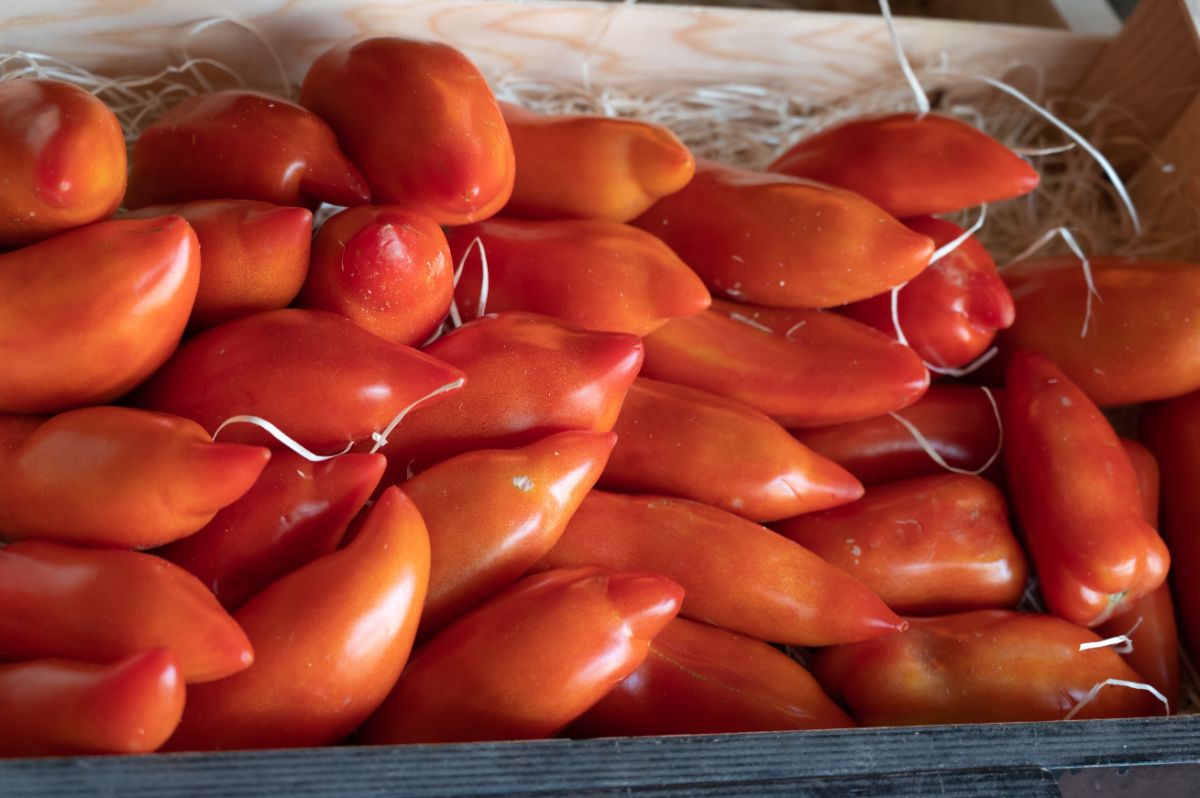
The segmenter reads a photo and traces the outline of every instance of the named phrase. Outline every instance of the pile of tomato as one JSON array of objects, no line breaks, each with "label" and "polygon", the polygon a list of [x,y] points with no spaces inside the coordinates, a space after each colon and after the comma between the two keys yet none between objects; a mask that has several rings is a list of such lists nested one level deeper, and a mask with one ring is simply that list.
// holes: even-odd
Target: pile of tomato
[{"label": "pile of tomato", "polygon": [[[1000,274],[983,246],[942,215],[1032,192],[1039,174],[1001,143],[950,117],[911,113],[851,120],[797,143],[764,173],[698,160],[666,129],[634,120],[538,114],[499,102],[464,55],[440,44],[385,36],[339,44],[314,61],[297,102],[250,91],[215,91],[179,102],[127,148],[114,114],[84,89],[38,77],[0,82],[0,756],[612,735],[694,733],[1161,714],[1180,692],[1175,608],[1193,645],[1200,638],[1200,373],[1200,268],[1186,264],[1114,258],[1028,260]],[[1142,404],[1141,443],[1119,438],[1100,407]],[[991,350],[1001,353],[968,380],[946,379]],[[1169,551],[1156,530],[1160,478]],[[313,209],[344,206],[314,232]]]}]

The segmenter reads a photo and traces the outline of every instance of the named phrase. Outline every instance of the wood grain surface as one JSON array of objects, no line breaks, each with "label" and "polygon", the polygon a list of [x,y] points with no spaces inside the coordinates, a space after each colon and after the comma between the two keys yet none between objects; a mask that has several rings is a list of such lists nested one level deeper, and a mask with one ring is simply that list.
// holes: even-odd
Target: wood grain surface
[{"label": "wood grain surface", "polygon": [[[228,16],[252,25],[270,42],[288,67],[288,80],[298,83],[311,60],[336,39],[368,33],[396,33],[445,40],[462,49],[490,75],[521,74],[578,83],[585,52],[593,80],[606,85],[733,82],[797,86],[816,103],[845,96],[876,84],[882,75],[895,75],[897,65],[880,16],[591,2],[426,0],[251,0],[202,3],[165,0],[6,0],[0,24],[0,50],[26,49],[52,54],[106,74],[147,74],[179,60],[182,46],[188,44],[193,55],[208,55],[229,63],[265,89],[279,86],[276,70],[252,35],[231,25],[213,26],[189,38],[188,30],[205,17]],[[1079,82],[1107,39],[1103,36],[1042,28],[991,25],[983,36],[975,23],[932,19],[900,19],[898,28],[912,60],[919,65],[944,57],[956,68],[1000,74],[1019,62],[1038,68],[1052,91],[1065,91]]]},{"label": "wood grain surface", "polygon": [[[427,746],[341,747],[302,750],[0,761],[0,793],[8,798],[49,798],[82,793],[141,797],[277,795],[405,796],[409,797],[523,794],[553,795],[584,791],[588,794],[780,794],[876,794],[849,790],[875,778],[896,781],[898,794],[920,794],[902,786],[923,783],[927,794],[937,795],[940,780],[949,794],[986,795],[1010,773],[1023,786],[1030,786],[1035,769],[1063,773],[1076,768],[1200,762],[1200,716],[1185,717],[808,732]],[[800,787],[819,788],[812,780],[825,780],[850,792],[806,793]]]}]

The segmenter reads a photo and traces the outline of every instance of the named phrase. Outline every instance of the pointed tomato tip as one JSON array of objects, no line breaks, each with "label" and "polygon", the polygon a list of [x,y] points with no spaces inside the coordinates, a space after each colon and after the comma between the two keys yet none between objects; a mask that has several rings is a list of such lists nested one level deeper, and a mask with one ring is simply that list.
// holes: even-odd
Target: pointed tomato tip
[{"label": "pointed tomato tip", "polygon": [[678,614],[684,597],[684,587],[660,574],[641,572],[614,573],[609,579],[608,596],[619,614],[627,618],[631,628],[637,637],[650,638],[656,634]]}]

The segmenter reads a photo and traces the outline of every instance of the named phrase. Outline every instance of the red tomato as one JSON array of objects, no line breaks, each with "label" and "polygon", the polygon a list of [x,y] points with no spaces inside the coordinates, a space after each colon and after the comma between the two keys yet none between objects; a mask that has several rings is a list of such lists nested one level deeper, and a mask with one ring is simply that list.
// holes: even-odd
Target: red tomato
[{"label": "red tomato", "polygon": [[442,224],[453,225],[482,220],[498,212],[511,196],[515,172],[513,146],[500,110],[482,74],[461,52],[445,44],[397,37],[379,37],[341,42],[318,57],[309,69],[301,89],[300,101],[330,124],[353,161],[363,170],[376,202],[403,205]]},{"label": "red tomato", "polygon": [[126,187],[126,152],[122,129],[117,119],[104,103],[82,88],[56,80],[25,78],[0,82],[0,176],[0,248],[22,246],[110,216],[118,208]]}]

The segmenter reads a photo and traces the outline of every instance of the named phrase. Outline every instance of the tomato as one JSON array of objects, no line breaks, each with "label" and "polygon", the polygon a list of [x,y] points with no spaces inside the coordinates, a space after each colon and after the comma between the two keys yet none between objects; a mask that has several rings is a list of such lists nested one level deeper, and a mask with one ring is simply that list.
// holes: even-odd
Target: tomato
[{"label": "tomato", "polygon": [[682,190],[659,200],[633,223],[663,240],[693,268],[716,295],[757,304],[796,308],[826,308],[873,296],[915,277],[927,266],[935,248],[931,240],[910,230],[874,205],[853,193],[785,176],[752,172],[699,160],[694,179]]},{"label": "tomato", "polygon": [[389,459],[389,480],[400,481],[408,471],[418,471],[457,454],[481,448],[499,448],[525,445],[553,433],[574,429],[608,432],[613,428],[625,394],[642,364],[642,342],[629,334],[592,332],[536,314],[510,312],[479,318],[435,341],[424,351],[466,374],[467,386],[436,405],[423,407],[395,430],[383,451]]},{"label": "tomato", "polygon": [[314,207],[324,201],[336,205],[362,205],[371,197],[360,171],[343,155],[329,126],[310,111],[279,97],[252,91],[231,89],[197,95],[182,101],[142,131],[133,149],[126,206],[136,208],[150,204],[209,199],[246,199],[284,205]]},{"label": "tomato", "polygon": [[0,413],[49,413],[83,405],[104,403],[122,395],[147,378],[176,349],[195,301],[200,273],[199,246],[195,234],[182,218],[171,216],[147,220],[116,220],[95,223],[0,257],[0,348]]},{"label": "tomato", "polygon": [[[441,397],[430,394],[463,378],[460,371],[419,351],[381,339],[345,318],[327,311],[288,309],[250,315],[215,327],[187,341],[137,394],[141,406],[194,419],[212,433],[231,416],[248,415],[264,418],[305,446],[334,449],[383,429],[405,408],[428,395],[431,404]],[[222,440],[263,442],[272,440],[259,429],[240,424],[221,432]]]},{"label": "tomato", "polygon": [[646,338],[643,376],[708,391],[745,403],[771,416],[787,427],[822,426],[871,417],[907,406],[919,399],[929,385],[929,373],[913,351],[866,326],[835,314],[808,310],[782,310],[741,305],[714,300],[711,310],[694,317],[674,319]]},{"label": "tomato", "polygon": [[581,504],[555,547],[535,566],[538,570],[593,565],[616,569],[656,571],[676,581],[686,590],[682,615],[767,641],[809,646],[828,645],[869,639],[902,628],[902,621],[867,587],[806,549],[765,528],[721,510],[692,501],[644,496],[631,497],[594,491]]},{"label": "tomato", "polygon": [[1016,323],[1000,337],[1004,350],[1033,349],[1050,356],[1097,405],[1111,406],[1165,399],[1200,388],[1200,316],[1194,311],[1200,301],[1200,272],[1194,264],[1105,257],[1089,259],[1099,299],[1093,298],[1088,318],[1088,290],[1080,261],[1073,256],[1025,261],[1006,270],[1003,275],[1016,302]]},{"label": "tomato", "polygon": [[236,609],[269,584],[315,559],[334,552],[348,526],[379,484],[386,462],[382,455],[348,454],[316,464],[286,450],[274,452],[263,474],[242,498],[220,511],[202,530],[156,551],[161,556],[177,564],[200,579],[227,609]]},{"label": "tomato", "polygon": [[164,747],[170,750],[206,750],[329,745],[347,736],[385,699],[407,661],[426,591],[429,569],[429,544],[424,525],[413,503],[397,488],[389,488],[374,505],[354,540],[345,548],[318,559],[278,580],[240,608],[235,616],[253,643],[257,659],[251,667],[229,678],[192,687],[180,727]]},{"label": "tomato", "polygon": [[[792,431],[796,437],[815,452],[836,462],[868,486],[912,477],[945,473],[943,466],[930,457],[913,433],[890,413],[847,423]],[[977,387],[951,384],[934,384],[916,402],[894,412],[919,431],[929,445],[948,465],[965,470],[977,470],[984,467],[995,455],[1000,442],[1000,422],[997,409],[984,391]]]},{"label": "tomato", "polygon": [[614,490],[653,493],[695,499],[755,521],[770,521],[851,502],[862,495],[862,485],[840,467],[809,450],[769,417],[743,403],[706,392],[639,377],[629,389],[616,424],[617,444],[601,478],[601,486]]},{"label": "tomato", "polygon": [[682,591],[674,582],[653,573],[614,573],[603,568],[571,568],[530,576],[443,630],[417,653],[385,703],[362,729],[361,740],[370,744],[522,739],[549,737],[588,709],[645,660],[651,640],[678,612]]},{"label": "tomato", "polygon": [[916,615],[937,614],[975,609],[1015,607],[1025,591],[1027,572],[1026,558],[1010,528],[1004,496],[992,484],[978,477],[948,474],[901,481],[869,489],[861,500],[838,508],[788,519],[773,525],[780,532],[861,581],[898,613]]},{"label": "tomato", "polygon": [[95,407],[70,411],[51,418],[0,416],[0,538],[46,538],[88,545],[143,548],[160,545],[194,533],[208,523],[218,511],[244,495],[258,478],[271,456],[265,448],[214,442],[200,426],[186,419],[120,407]]},{"label": "tomato", "polygon": [[455,263],[466,262],[455,295],[464,319],[478,317],[483,269],[481,248],[486,255],[488,282],[486,311],[524,310],[560,318],[588,329],[646,335],[661,327],[670,318],[695,315],[708,308],[711,298],[701,279],[661,241],[635,227],[601,220],[524,221],[500,218],[452,229],[449,239]]},{"label": "tomato", "polygon": [[34,78],[0,81],[0,174],[5,175],[0,185],[0,248],[22,246],[113,215],[126,189],[126,153],[122,129],[111,109],[83,88],[55,80]]},{"label": "tomato", "polygon": [[[1191,394],[1150,405],[1143,409],[1140,420],[1140,436],[1157,460],[1161,474],[1162,500],[1161,530],[1170,550],[1172,567],[1171,583],[1185,647],[1193,660],[1200,659],[1200,535],[1196,529],[1200,517],[1200,493],[1195,489],[1200,476],[1200,392]],[[1154,678],[1155,674],[1147,673],[1146,678]]]},{"label": "tomato", "polygon": [[[918,275],[898,293],[894,316],[891,292],[847,305],[841,312],[898,339],[894,318],[899,318],[902,331],[908,343],[924,361],[939,367],[961,367],[983,355],[994,339],[997,331],[1012,326],[1015,315],[1013,300],[990,255],[974,237],[968,237],[952,251]],[[940,249],[957,239],[966,231],[953,223],[931,217],[917,217],[904,221],[910,229],[930,237]]]},{"label": "tomato", "polygon": [[345,41],[322,53],[311,66],[301,87],[300,102],[328,122],[346,151],[366,176],[376,203],[401,204],[446,226],[486,219],[500,210],[511,195],[515,172],[513,148],[502,114],[482,74],[461,52],[445,44],[397,37],[379,37]]},{"label": "tomato", "polygon": [[175,656],[165,648],[137,653],[117,662],[99,665],[59,659],[47,659],[0,666],[0,756],[51,756],[111,753],[143,753],[156,750],[176,729],[184,706],[185,685]]},{"label": "tomato", "polygon": [[[912,619],[906,632],[851,645],[828,648],[815,654],[813,673],[829,694],[849,707],[851,715],[863,725],[915,725],[952,723],[1019,722],[1063,719],[1097,685],[1110,678],[1140,683],[1141,679],[1111,648],[1080,650],[1080,645],[1100,640],[1093,632],[1056,617],[1003,610],[982,610],[934,618]],[[1078,719],[1162,715],[1163,707],[1150,693],[1119,686],[1106,686],[1075,715]]]},{"label": "tomato", "polygon": [[854,119],[835,125],[792,146],[768,168],[773,172],[810,179],[856,192],[899,218],[943,213],[1028,194],[1039,185],[1039,174],[1011,150],[976,128],[952,118],[933,113],[903,113]]},{"label": "tomato", "polygon": [[508,450],[482,449],[445,460],[404,483],[403,490],[412,498],[428,527],[431,549],[431,567],[428,592],[421,621],[420,636],[426,637],[517,579],[552,548],[602,470],[616,438],[610,432],[570,431],[550,436],[522,448]]},{"label": "tomato", "polygon": [[310,270],[300,297],[300,305],[339,313],[388,341],[418,347],[430,338],[448,312],[454,292],[453,267],[445,235],[432,220],[397,206],[374,205],[346,209],[327,220],[317,233]]},{"label": "tomato", "polygon": [[768,644],[728,631],[678,618],[666,626],[652,641],[647,659],[567,730],[567,736],[603,736],[703,734],[853,727],[853,721],[823,691],[812,676],[798,662]]},{"label": "tomato", "polygon": [[530,218],[560,219],[579,218],[627,222],[642,213],[657,199],[680,190],[691,180],[696,166],[690,151],[667,128],[641,121],[593,115],[542,115],[509,103],[499,103],[512,141],[518,167],[511,199],[503,209],[506,215]]},{"label": "tomato", "polygon": [[1126,603],[1154,590],[1165,581],[1170,557],[1156,530],[1145,521],[1136,473],[1109,422],[1083,392],[1048,357],[1028,352],[1017,352],[1009,365],[1004,399],[1005,459],[1011,496],[1040,581],[1041,591],[1051,612],[1080,625],[1093,626],[1103,622]]},{"label": "tomato", "polygon": [[223,610],[209,590],[186,571],[156,556],[130,551],[79,548],[46,541],[21,541],[0,549],[0,605],[6,606],[6,615],[0,618],[0,660],[21,660],[54,657],[103,663],[131,656],[143,650],[166,646],[178,657],[179,675],[189,683],[217,680],[248,668],[253,660],[253,649],[239,625]]},{"label": "tomato", "polygon": [[201,265],[199,285],[188,326],[193,331],[205,329],[225,321],[256,312],[286,307],[298,293],[307,273],[312,232],[312,213],[304,208],[279,206],[251,200],[202,200],[176,205],[153,205],[126,214],[124,218],[147,218],[174,213],[184,218],[195,231],[201,251]]}]

